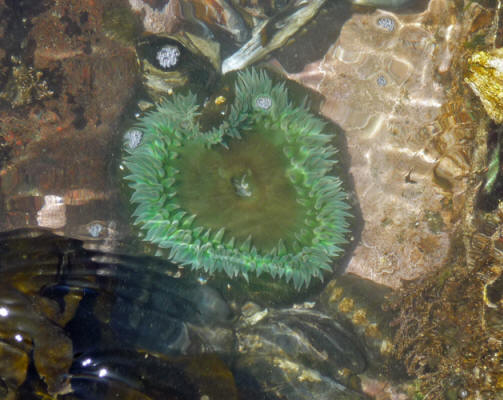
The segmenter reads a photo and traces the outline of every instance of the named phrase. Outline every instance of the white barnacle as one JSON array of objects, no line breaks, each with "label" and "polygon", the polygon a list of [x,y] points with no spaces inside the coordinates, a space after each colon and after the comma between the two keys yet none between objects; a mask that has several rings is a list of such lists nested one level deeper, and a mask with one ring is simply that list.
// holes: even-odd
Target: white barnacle
[{"label": "white barnacle", "polygon": [[376,81],[378,85],[382,87],[385,86],[386,86],[387,82],[386,78],[382,75],[378,76],[378,77]]},{"label": "white barnacle", "polygon": [[180,50],[177,46],[171,45],[166,45],[159,50],[156,55],[156,59],[158,60],[160,66],[165,69],[171,68],[177,65],[179,61],[180,55],[181,54]]},{"label": "white barnacle", "polygon": [[266,111],[270,109],[272,106],[272,101],[271,97],[267,96],[260,96],[255,99],[255,104],[256,108]]},{"label": "white barnacle", "polygon": [[143,137],[143,132],[137,129],[129,129],[124,135],[124,143],[127,149],[129,150],[133,150],[137,148],[140,144]]},{"label": "white barnacle", "polygon": [[393,32],[395,29],[395,22],[393,18],[386,16],[382,17],[380,17],[377,21],[377,25],[383,29],[389,32]]},{"label": "white barnacle", "polygon": [[95,224],[90,225],[87,230],[90,235],[94,238],[96,238],[99,236],[103,229],[103,227],[102,225],[98,223],[93,223]]}]

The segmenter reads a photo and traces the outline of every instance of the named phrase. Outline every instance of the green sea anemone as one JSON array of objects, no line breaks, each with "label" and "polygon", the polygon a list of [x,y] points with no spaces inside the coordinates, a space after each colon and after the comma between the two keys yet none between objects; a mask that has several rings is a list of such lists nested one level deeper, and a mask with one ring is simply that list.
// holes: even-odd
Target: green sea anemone
[{"label": "green sea anemone", "polygon": [[335,148],[329,144],[333,136],[322,133],[325,124],[311,114],[305,105],[298,107],[292,105],[283,84],[274,85],[266,74],[252,69],[238,74],[233,101],[228,115],[219,126],[202,133],[199,122],[200,111],[195,94],[176,95],[158,105],[157,109],[144,117],[138,127],[143,133],[141,145],[128,149],[125,164],[130,173],[126,178],[134,192],[130,200],[137,205],[133,215],[145,233],[144,239],[170,250],[169,256],[172,261],[211,273],[223,270],[230,276],[267,273],[293,282],[296,288],[308,285],[312,277],[322,278],[322,270],[331,270],[330,259],[340,253],[348,228],[348,207],[340,179],[330,174],[334,164]]}]

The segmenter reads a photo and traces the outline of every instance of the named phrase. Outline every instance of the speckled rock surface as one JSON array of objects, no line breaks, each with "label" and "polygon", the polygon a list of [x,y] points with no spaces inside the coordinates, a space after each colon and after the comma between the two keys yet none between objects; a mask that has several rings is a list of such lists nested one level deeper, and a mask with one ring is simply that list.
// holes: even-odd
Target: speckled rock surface
[{"label": "speckled rock surface", "polygon": [[[8,49],[9,54],[15,54],[20,64],[41,73],[53,95],[49,97],[20,104],[4,101],[0,105],[0,182],[0,230],[6,230],[30,225],[61,229],[67,226],[74,227],[91,223],[87,218],[109,220],[114,218],[115,212],[111,200],[117,190],[109,181],[114,148],[117,137],[116,129],[123,112],[134,92],[138,69],[134,49],[110,38],[103,30],[103,2],[83,0],[68,2],[40,2],[35,15],[28,6],[13,9],[3,5],[3,13],[9,17],[9,26],[20,26],[17,42]],[[7,61],[3,64],[8,71],[14,67],[12,62]],[[4,30],[5,40],[10,36]]]}]

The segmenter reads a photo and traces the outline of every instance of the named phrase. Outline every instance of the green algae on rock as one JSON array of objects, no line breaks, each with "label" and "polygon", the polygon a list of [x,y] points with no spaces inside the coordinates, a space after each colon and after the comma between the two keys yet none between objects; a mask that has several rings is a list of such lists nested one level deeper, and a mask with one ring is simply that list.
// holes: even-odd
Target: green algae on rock
[{"label": "green algae on rock", "polygon": [[139,126],[143,133],[142,143],[134,149],[129,148],[125,164],[130,173],[126,178],[133,191],[131,202],[136,204],[135,221],[145,232],[144,239],[170,250],[169,256],[174,262],[210,273],[223,270],[230,276],[267,273],[293,282],[296,288],[308,285],[312,277],[322,278],[322,270],[331,270],[330,259],[340,254],[348,228],[348,207],[340,179],[330,174],[334,164],[335,148],[330,145],[331,135],[323,133],[324,123],[312,115],[304,105],[296,107],[290,103],[284,84],[274,85],[266,73],[249,70],[238,74],[233,101],[228,117],[218,126],[202,132],[197,118],[201,115],[195,94],[177,95],[161,104],[143,118]]}]

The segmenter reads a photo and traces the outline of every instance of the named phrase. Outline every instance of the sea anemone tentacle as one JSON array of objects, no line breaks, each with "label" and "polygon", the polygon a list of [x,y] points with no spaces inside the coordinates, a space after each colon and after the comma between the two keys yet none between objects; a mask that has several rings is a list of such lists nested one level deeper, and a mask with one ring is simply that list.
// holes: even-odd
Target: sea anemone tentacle
[{"label": "sea anemone tentacle", "polygon": [[309,285],[312,278],[322,279],[322,272],[331,270],[331,259],[341,253],[348,229],[349,208],[341,182],[332,172],[336,150],[330,143],[332,135],[325,133],[325,124],[310,113],[306,105],[293,106],[284,84],[274,84],[264,71],[251,69],[238,74],[231,110],[222,125],[202,132],[199,122],[201,111],[194,94],[176,95],[164,101],[142,119],[137,128],[144,134],[138,147],[128,149],[124,162],[129,172],[125,178],[133,190],[131,202],[137,205],[132,217],[145,233],[144,239],[169,250],[169,258],[175,262],[210,273],[224,271],[229,277],[267,274],[293,282],[296,288]]}]

